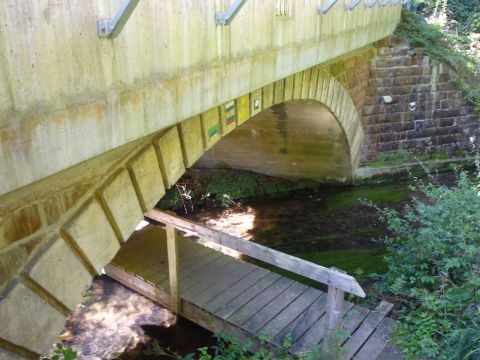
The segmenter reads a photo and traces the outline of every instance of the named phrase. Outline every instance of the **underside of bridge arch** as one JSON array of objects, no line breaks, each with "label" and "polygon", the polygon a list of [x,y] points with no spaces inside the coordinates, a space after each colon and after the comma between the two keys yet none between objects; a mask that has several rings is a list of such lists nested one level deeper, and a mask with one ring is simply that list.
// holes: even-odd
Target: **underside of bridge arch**
[{"label": "underside of bridge arch", "polygon": [[199,167],[215,167],[221,165],[263,173],[272,176],[276,176],[291,179],[311,179],[325,183],[348,182],[352,177],[352,171],[349,147],[344,131],[335,117],[326,106],[315,100],[291,100],[273,106],[258,113],[244,124],[240,126],[205,153],[195,165]]}]

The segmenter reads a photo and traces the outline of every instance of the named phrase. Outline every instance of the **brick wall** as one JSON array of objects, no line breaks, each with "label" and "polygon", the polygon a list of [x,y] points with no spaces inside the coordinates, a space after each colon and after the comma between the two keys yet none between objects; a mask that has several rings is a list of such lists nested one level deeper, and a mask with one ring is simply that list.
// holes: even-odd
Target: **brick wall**
[{"label": "brick wall", "polygon": [[[456,74],[446,66],[430,58],[403,39],[393,36],[375,43],[376,55],[370,61],[369,77],[364,104],[362,120],[366,136],[362,156],[362,165],[376,160],[380,154],[392,153],[401,149],[416,152],[445,151],[450,156],[462,154],[463,149],[469,149],[469,139],[473,134],[478,136],[480,121],[470,105],[465,102],[458,84]],[[383,96],[391,96],[392,103],[385,103]]]}]

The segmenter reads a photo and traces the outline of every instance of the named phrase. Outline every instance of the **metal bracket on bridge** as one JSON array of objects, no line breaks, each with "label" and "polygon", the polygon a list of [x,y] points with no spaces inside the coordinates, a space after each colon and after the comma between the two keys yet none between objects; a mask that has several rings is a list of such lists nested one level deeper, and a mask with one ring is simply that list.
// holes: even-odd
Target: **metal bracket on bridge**
[{"label": "metal bracket on bridge", "polygon": [[353,10],[362,0],[354,0],[349,4],[345,4],[345,8],[349,10]]},{"label": "metal bracket on bridge", "polygon": [[317,7],[317,13],[326,14],[335,4],[338,0],[330,0],[323,6],[321,6]]},{"label": "metal bracket on bridge", "polygon": [[239,11],[244,4],[245,4],[246,0],[234,0],[233,2],[228,9],[224,12],[223,13],[219,12],[215,14],[216,24],[219,25],[229,25],[235,16]]},{"label": "metal bracket on bridge", "polygon": [[114,38],[118,36],[122,30],[126,23],[138,4],[140,0],[124,0],[120,8],[113,19],[103,19],[97,20],[97,32],[99,37]]},{"label": "metal bracket on bridge", "polygon": [[372,0],[370,1],[366,1],[368,2],[364,3],[364,6],[367,8],[371,8],[377,4],[379,0]]}]

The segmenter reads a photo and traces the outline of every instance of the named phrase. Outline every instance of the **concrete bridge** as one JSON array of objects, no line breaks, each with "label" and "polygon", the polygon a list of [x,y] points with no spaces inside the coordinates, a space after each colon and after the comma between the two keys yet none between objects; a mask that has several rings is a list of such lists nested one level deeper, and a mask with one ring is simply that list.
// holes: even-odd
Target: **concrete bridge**
[{"label": "concrete bridge", "polygon": [[[120,0],[76,2],[24,1],[5,0],[0,7],[2,22],[0,36],[0,319],[0,359],[33,358],[47,351],[63,326],[67,313],[79,302],[92,277],[100,272],[128,239],[143,216],[205,151],[242,132],[235,129],[255,116],[277,116],[279,106],[293,107],[312,106],[312,112],[331,116],[345,146],[338,169],[325,173],[287,172],[280,175],[352,182],[360,168],[384,152],[418,148],[441,149],[453,154],[456,146],[478,130],[475,115],[461,99],[452,71],[428,58],[400,39],[389,38],[400,20],[401,1],[302,1],[284,0],[246,1],[229,24],[216,24],[215,14],[226,12],[231,2],[224,0],[198,2],[142,0],[116,39],[98,37],[97,19],[112,18],[120,4]],[[323,154],[307,151],[300,157],[287,158],[289,162],[313,163]],[[269,151],[292,157],[291,149],[274,145]],[[294,120],[287,112],[286,121],[293,126],[284,135],[296,134]],[[311,133],[317,124],[311,122],[302,131]]]}]

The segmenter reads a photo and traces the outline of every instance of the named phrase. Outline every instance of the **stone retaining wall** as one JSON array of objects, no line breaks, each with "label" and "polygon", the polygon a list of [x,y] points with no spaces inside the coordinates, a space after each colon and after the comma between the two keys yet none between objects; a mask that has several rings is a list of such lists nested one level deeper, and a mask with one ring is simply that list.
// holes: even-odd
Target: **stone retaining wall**
[{"label": "stone retaining wall", "polygon": [[[480,121],[473,109],[464,99],[458,83],[458,77],[451,68],[432,59],[407,41],[401,38],[392,36],[374,44],[377,55],[371,60],[370,73],[363,110],[363,122],[366,135],[364,149],[362,156],[362,165],[376,160],[381,154],[388,155],[400,150],[407,150],[413,152],[443,152],[448,156],[465,156],[464,150],[471,148],[469,138],[474,135],[478,137]],[[389,104],[384,99],[385,95],[392,98]]]}]

